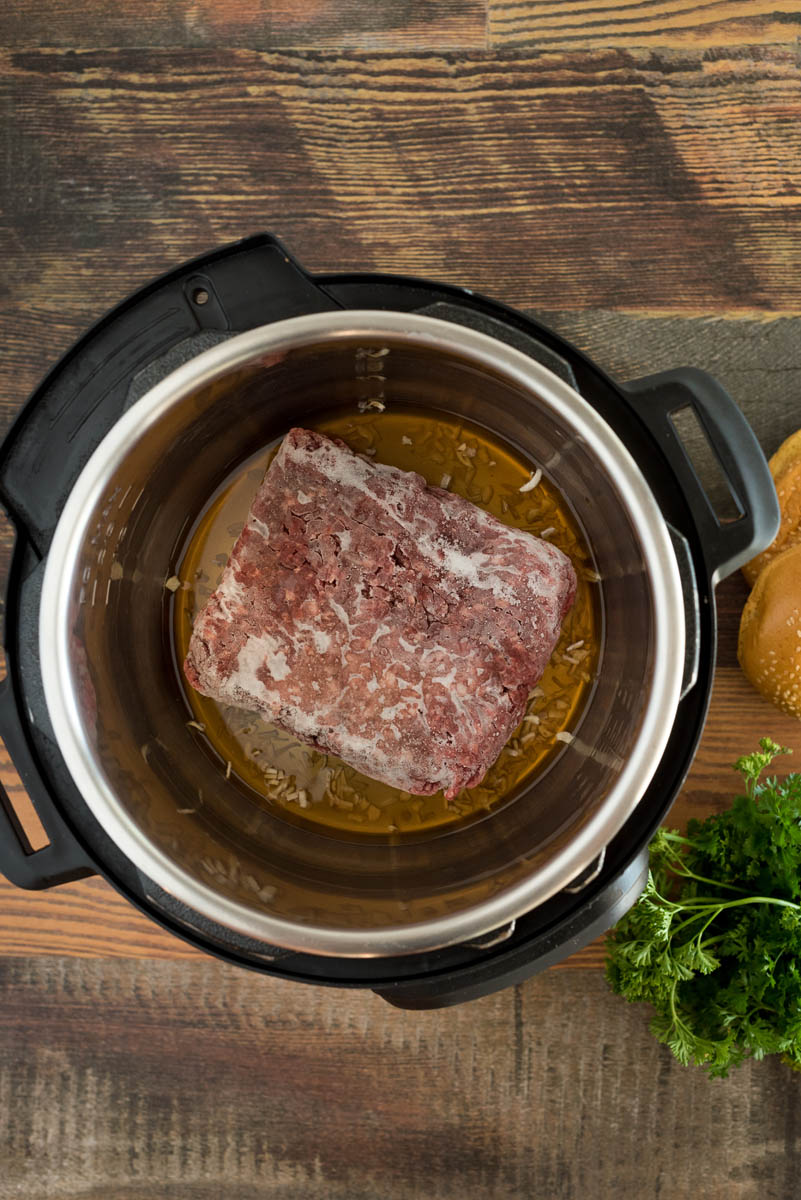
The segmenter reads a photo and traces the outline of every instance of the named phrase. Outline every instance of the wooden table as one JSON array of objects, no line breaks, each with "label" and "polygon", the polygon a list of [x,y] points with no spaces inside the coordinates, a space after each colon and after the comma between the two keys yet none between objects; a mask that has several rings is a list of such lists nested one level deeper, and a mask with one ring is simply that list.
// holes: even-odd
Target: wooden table
[{"label": "wooden table", "polygon": [[[680,363],[703,366],[719,377],[746,410],[768,452],[801,423],[801,86],[798,0],[567,1],[503,0],[307,0],[23,1],[0,12],[5,206],[0,417],[4,428],[47,368],[94,319],[135,286],[204,249],[266,227],[279,234],[311,270],[395,270],[468,285],[537,315],[581,346],[621,380]],[[724,1083],[681,1068],[648,1036],[646,1013],[608,994],[598,944],[520,987],[452,1011],[405,1015],[368,995],[302,987],[230,969],[165,936],[96,879],[36,895],[0,887],[0,1199],[236,1200],[265,1195],[302,1200],[613,1197],[788,1200],[801,1194],[801,1081],[776,1062],[748,1065]],[[738,577],[720,587],[720,658],[711,713],[698,757],[671,819],[677,825],[728,803],[735,781],[729,764],[765,733],[801,752],[801,726],[760,701],[736,666],[736,632],[746,588]],[[0,777],[22,808],[25,799],[5,758]]]}]

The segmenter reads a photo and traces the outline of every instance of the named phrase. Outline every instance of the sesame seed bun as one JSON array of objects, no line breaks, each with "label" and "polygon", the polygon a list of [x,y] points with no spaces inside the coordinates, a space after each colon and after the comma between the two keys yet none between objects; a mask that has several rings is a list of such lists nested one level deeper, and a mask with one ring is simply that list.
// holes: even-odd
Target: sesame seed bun
[{"label": "sesame seed bun", "polygon": [[764,697],[789,714],[801,719],[801,543],[785,550],[770,561],[761,572],[742,613],[738,646],[738,659],[746,677]]},{"label": "sesame seed bun", "polygon": [[787,438],[768,462],[775,483],[781,511],[781,526],[776,538],[767,549],[744,565],[742,571],[749,584],[753,586],[763,568],[779,554],[794,545],[801,544],[801,430]]}]

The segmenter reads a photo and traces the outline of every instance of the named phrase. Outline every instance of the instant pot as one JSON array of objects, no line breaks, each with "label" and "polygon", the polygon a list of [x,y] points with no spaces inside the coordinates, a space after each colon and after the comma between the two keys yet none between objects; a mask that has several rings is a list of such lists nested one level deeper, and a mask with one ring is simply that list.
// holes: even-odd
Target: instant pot
[{"label": "instant pot", "polygon": [[[535,321],[464,289],[386,275],[309,276],[274,237],[262,235],[205,256],[156,281],[113,310],[61,360],[28,402],[0,450],[0,496],[17,533],[5,600],[7,676],[0,691],[0,732],[47,833],[50,845],[33,852],[5,793],[0,806],[0,869],[15,885],[40,889],[98,873],[159,924],[202,949],[239,965],[304,982],[372,988],[395,1005],[417,1008],[449,1005],[512,984],[573,952],[610,927],[638,897],[647,875],[648,842],[685,778],[702,730],[712,685],[716,642],[714,585],[772,542],[780,523],[775,490],[760,446],[735,404],[711,377],[681,368],[622,385],[613,382],[581,353]],[[476,821],[419,835],[352,836],[289,821],[267,808],[194,731],[170,632],[171,579],[193,523],[232,471],[260,448],[329,410],[372,401],[385,407],[412,404],[470,420],[517,449],[557,485],[572,507],[591,549],[603,631],[597,677],[579,724],[541,776]],[[719,519],[677,431],[675,413],[693,410],[722,471],[735,509],[733,520]]]}]

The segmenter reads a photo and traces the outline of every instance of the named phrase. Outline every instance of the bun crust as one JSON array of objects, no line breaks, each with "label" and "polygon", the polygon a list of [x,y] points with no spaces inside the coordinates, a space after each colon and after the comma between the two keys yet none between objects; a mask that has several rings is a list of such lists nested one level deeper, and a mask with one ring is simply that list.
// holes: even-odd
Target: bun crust
[{"label": "bun crust", "polygon": [[792,546],[801,544],[801,430],[787,438],[768,462],[775,483],[781,510],[781,524],[779,532],[773,542],[767,549],[743,566],[742,571],[749,585],[753,586],[763,568],[778,555]]},{"label": "bun crust", "polygon": [[801,544],[796,544],[773,557],[762,570],[743,610],[739,632],[738,657],[743,672],[756,689],[767,699],[789,714],[801,719]]}]

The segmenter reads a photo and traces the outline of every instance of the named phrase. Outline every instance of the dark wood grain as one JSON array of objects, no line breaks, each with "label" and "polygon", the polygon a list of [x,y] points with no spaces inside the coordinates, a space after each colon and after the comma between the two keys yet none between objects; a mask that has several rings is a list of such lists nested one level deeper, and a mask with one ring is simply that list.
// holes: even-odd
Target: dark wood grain
[{"label": "dark wood grain", "polygon": [[310,50],[261,55],[248,50],[16,50],[0,54],[0,78],[15,116],[5,124],[1,236],[12,249],[2,285],[12,311],[8,339],[24,363],[42,321],[87,321],[120,295],[186,257],[259,228],[272,227],[312,269],[378,269],[420,274],[471,285],[524,307],[635,309],[655,313],[793,313],[801,301],[801,78],[795,46],[740,49],[715,55],[614,50],[580,54],[323,53]]},{"label": "dark wood grain", "polygon": [[713,46],[717,48],[745,43],[784,43],[801,24],[798,6],[790,0],[778,4],[768,0],[655,0],[644,4],[636,0],[610,0],[606,3],[587,0],[490,0],[490,44],[495,46],[534,45],[549,49],[570,49],[624,44],[628,47],[646,45],[681,47]]},{"label": "dark wood grain", "polygon": [[726,1081],[710,1081],[700,1072],[682,1068],[647,1032],[647,1011],[610,995],[602,978],[590,972],[554,973],[459,1009],[426,1013],[400,1013],[369,994],[334,992],[262,979],[212,962],[154,963],[50,959],[0,962],[0,1196],[66,1200],[250,1200],[267,1195],[290,1200],[492,1200],[667,1197],[677,1200],[794,1200],[801,1168],[801,1079],[776,1061],[747,1065]]},{"label": "dark wood grain", "polygon": [[0,12],[0,45],[32,47],[136,46],[240,46],[252,49],[466,49],[530,45],[549,50],[597,49],[611,46],[675,48],[706,48],[787,43],[797,34],[801,20],[797,5],[787,0],[652,0],[646,5],[633,0],[468,0],[374,0],[370,5],[354,0],[272,0],[235,0],[221,5],[210,0],[123,0],[115,5],[106,0],[90,0],[83,4],[29,0]]},{"label": "dark wood grain", "polygon": [[225,4],[209,0],[90,0],[83,4],[54,0],[25,0],[21,5],[7,5],[0,13],[0,45],[32,47],[45,46],[79,47],[241,46],[256,50],[281,48],[390,49],[481,49],[487,45],[487,0],[373,0],[368,4],[353,0],[228,0]]}]

